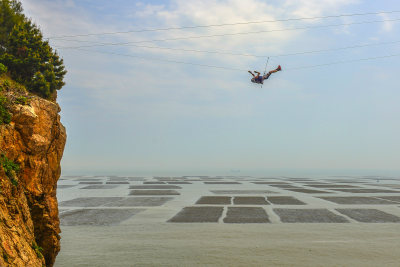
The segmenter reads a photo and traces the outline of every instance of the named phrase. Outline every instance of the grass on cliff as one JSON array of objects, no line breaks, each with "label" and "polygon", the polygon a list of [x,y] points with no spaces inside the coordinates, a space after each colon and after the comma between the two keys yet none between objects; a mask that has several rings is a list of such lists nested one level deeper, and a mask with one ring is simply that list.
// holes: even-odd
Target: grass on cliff
[{"label": "grass on cliff", "polygon": [[8,110],[7,106],[8,102],[6,97],[2,95],[0,95],[0,125],[5,124],[9,124],[11,121],[11,115]]},{"label": "grass on cliff", "polygon": [[16,176],[16,174],[20,171],[20,167],[18,163],[16,163],[11,160],[2,152],[0,155],[0,165],[11,182],[14,186],[18,186],[18,180]]},{"label": "grass on cliff", "polygon": [[4,251],[3,254],[3,258],[6,263],[10,263],[8,261],[8,256]]},{"label": "grass on cliff", "polygon": [[5,73],[0,75],[0,125],[7,124],[11,123],[11,117],[10,108],[13,104],[17,104],[28,105],[30,102],[30,97],[25,87],[22,85],[14,81]]},{"label": "grass on cliff", "polygon": [[43,258],[42,251],[43,253],[43,248],[37,245],[37,244],[34,240],[32,243],[32,247],[36,253],[39,258],[41,259]]},{"label": "grass on cliff", "polygon": [[[5,73],[7,69],[2,67],[0,63],[0,72],[3,72],[0,75],[0,126],[11,123],[12,115],[10,111],[12,106],[18,104],[25,105],[29,105],[31,97],[24,86],[16,82],[10,78],[10,76]],[[18,186],[18,181],[17,174],[20,170],[20,166],[16,163],[9,159],[3,151],[0,151],[0,166],[4,171],[6,175],[14,186]]]}]

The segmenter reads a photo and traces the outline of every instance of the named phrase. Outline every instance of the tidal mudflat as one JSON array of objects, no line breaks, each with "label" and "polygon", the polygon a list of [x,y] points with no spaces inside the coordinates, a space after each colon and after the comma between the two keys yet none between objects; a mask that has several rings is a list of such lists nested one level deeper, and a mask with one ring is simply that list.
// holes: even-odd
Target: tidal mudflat
[{"label": "tidal mudflat", "polygon": [[352,177],[330,177],[312,178],[282,177],[221,177],[195,176],[173,177],[86,177],[62,177],[58,184],[58,196],[62,234],[61,249],[54,266],[293,266],[398,266],[400,241],[400,178]]}]

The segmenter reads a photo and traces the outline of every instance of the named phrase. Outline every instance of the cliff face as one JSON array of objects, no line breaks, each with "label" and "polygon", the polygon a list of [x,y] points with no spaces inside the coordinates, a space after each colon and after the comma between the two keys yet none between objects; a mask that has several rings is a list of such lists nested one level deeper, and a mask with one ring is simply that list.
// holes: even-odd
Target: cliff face
[{"label": "cliff face", "polygon": [[64,127],[61,123],[59,114],[60,108],[56,103],[39,98],[34,96],[29,105],[13,105],[12,110],[12,123],[0,126],[0,150],[11,160],[20,165],[20,170],[15,179],[11,179],[0,169],[0,266],[50,266],[54,264],[55,258],[60,249],[58,207],[56,195],[56,185],[61,172],[60,163],[66,140],[66,132]]}]

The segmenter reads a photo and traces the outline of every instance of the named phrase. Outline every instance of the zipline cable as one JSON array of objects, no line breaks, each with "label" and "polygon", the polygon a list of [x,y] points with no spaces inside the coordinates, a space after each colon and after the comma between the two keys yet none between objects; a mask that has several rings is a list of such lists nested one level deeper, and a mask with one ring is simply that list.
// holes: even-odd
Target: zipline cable
[{"label": "zipline cable", "polygon": [[[73,50],[75,50],[105,54],[116,55],[126,57],[138,58],[146,60],[157,61],[162,62],[182,64],[197,66],[204,67],[220,69],[235,71],[246,72],[247,70],[213,65],[194,63],[181,61],[151,58],[141,56],[124,54],[109,52],[100,51],[94,50],[82,49],[78,48]],[[364,61],[374,60],[387,58],[400,56],[400,54],[393,54],[389,55],[365,58],[350,60],[346,60],[333,62],[322,64],[312,65],[308,65],[299,67],[285,68],[285,71],[299,70],[304,69],[321,67],[340,64],[350,63]]]},{"label": "zipline cable", "polygon": [[162,28],[144,29],[125,31],[108,32],[98,33],[78,34],[74,35],[52,36],[48,39],[70,38],[91,36],[108,35],[120,34],[133,33],[148,32],[161,31],[178,30],[200,28],[219,27],[240,25],[259,24],[266,23],[285,22],[290,21],[311,20],[333,18],[361,16],[371,15],[388,14],[399,13],[400,11],[396,10],[391,11],[372,12],[362,13],[344,14],[323,16],[311,17],[294,18],[282,19],[271,20],[255,21],[244,22],[228,23],[219,24],[201,25],[188,26],[174,27]]},{"label": "zipline cable", "polygon": [[166,50],[188,52],[204,53],[213,54],[230,55],[235,56],[254,57],[258,58],[279,57],[291,56],[309,54],[343,50],[375,46],[387,45],[400,43],[400,41],[392,41],[390,42],[385,42],[366,44],[355,45],[328,49],[313,50],[307,51],[288,53],[284,54],[268,55],[260,55],[244,53],[224,51],[216,51],[200,50],[194,49],[172,48],[155,46],[137,45],[129,45],[131,46],[140,48],[153,49]]},{"label": "zipline cable", "polygon": [[92,50],[78,48],[73,50],[77,50],[98,53],[103,54],[107,54],[120,56],[138,58],[146,60],[157,61],[169,63],[173,63],[191,65],[205,67],[220,69],[230,70],[235,71],[239,71],[243,72],[244,70],[242,69],[225,67],[212,65],[196,63],[187,62],[172,60],[161,59],[155,58],[150,58],[142,56],[134,55],[123,54],[111,52],[107,52],[101,51]]},{"label": "zipline cable", "polygon": [[364,61],[374,60],[378,59],[382,59],[400,56],[400,54],[390,54],[392,55],[381,56],[365,58],[350,60],[346,60],[333,62],[321,64],[304,66],[297,67],[291,68],[287,68],[284,70],[298,70],[305,69],[322,67],[327,66],[340,64],[357,62]]},{"label": "zipline cable", "polygon": [[196,36],[182,37],[172,38],[160,39],[146,40],[129,42],[113,43],[99,43],[95,45],[76,46],[68,47],[59,47],[65,49],[72,49],[92,47],[109,46],[128,46],[132,44],[141,43],[157,42],[164,41],[173,41],[180,40],[197,39],[204,38],[219,37],[228,36],[243,35],[263,33],[279,32],[286,31],[290,31],[310,29],[324,28],[340,26],[358,25],[363,24],[367,24],[383,22],[394,22],[400,20],[400,18],[398,19],[382,20],[368,21],[348,23],[337,24],[323,25],[310,27],[306,27],[288,28],[284,29],[268,30],[248,32],[230,33],[222,34],[208,35]]}]

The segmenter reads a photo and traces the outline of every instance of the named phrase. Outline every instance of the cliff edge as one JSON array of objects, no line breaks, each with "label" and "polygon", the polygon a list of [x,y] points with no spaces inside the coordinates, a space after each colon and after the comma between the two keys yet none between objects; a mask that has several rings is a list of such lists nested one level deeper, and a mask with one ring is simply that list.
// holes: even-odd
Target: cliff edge
[{"label": "cliff edge", "polygon": [[0,170],[0,266],[53,266],[56,257],[60,249],[60,232],[58,212],[58,205],[56,196],[57,182],[61,172],[60,163],[66,141],[66,131],[60,120],[60,108],[57,103],[33,96],[28,104],[15,104],[10,107],[11,120],[9,124],[0,125],[0,149],[2,158],[19,165],[18,171],[6,173],[4,166]]}]

